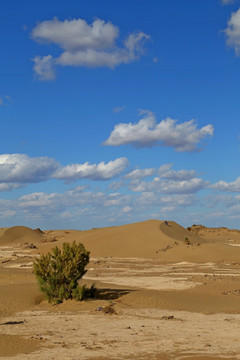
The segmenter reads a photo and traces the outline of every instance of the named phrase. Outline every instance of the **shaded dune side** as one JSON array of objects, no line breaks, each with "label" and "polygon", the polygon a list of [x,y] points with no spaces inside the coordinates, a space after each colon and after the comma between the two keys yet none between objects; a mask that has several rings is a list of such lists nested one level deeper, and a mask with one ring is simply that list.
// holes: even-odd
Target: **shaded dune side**
[{"label": "shaded dune side", "polygon": [[0,238],[0,245],[24,242],[38,243],[42,239],[42,235],[34,230],[24,226],[16,226],[8,229],[4,232],[4,233]]},{"label": "shaded dune side", "polygon": [[168,221],[167,224],[163,221],[160,226],[160,230],[166,235],[169,237],[178,241],[185,241],[186,238],[188,238],[190,242],[194,244],[207,242],[202,238],[202,237],[195,233],[189,231],[184,228],[175,222],[173,221]]}]

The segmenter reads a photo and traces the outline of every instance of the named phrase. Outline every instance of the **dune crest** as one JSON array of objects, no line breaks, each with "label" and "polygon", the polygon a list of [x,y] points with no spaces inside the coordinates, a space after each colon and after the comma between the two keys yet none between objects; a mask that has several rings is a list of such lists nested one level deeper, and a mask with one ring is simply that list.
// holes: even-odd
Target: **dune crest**
[{"label": "dune crest", "polygon": [[36,243],[40,241],[42,237],[42,235],[38,232],[28,227],[22,226],[13,226],[15,227],[8,228],[3,234],[0,238],[0,243],[1,245],[6,244],[10,244],[20,242],[27,242]]}]

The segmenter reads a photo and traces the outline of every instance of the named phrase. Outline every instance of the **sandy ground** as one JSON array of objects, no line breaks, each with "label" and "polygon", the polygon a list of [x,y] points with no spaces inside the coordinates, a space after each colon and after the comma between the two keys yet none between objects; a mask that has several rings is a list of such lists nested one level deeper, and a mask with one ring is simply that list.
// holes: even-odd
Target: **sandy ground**
[{"label": "sandy ground", "polygon": [[[184,359],[193,360],[240,359],[240,344],[239,340],[240,326],[240,247],[231,245],[240,245],[240,232],[223,229],[224,237],[219,229],[215,229],[216,238],[210,229],[205,228],[205,233],[201,237],[171,221],[168,226],[163,222],[152,221],[131,225],[86,231],[46,231],[42,234],[23,227],[0,229],[0,358],[26,360],[49,359],[96,359],[146,359],[153,360]],[[75,240],[83,242],[93,255],[88,266],[88,272],[81,281],[88,284],[95,283],[98,289],[97,299],[82,302],[68,301],[56,306],[49,305],[40,292],[32,271],[34,258],[65,241]],[[125,247],[116,254],[121,238]],[[190,245],[185,242],[186,236],[190,241]],[[133,256],[135,246],[137,256]],[[108,308],[114,313],[107,313]]]}]

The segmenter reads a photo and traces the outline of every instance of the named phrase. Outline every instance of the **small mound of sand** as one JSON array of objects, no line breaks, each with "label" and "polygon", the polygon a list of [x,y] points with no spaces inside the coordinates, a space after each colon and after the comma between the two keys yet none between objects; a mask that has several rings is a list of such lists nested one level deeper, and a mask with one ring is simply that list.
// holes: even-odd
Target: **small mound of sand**
[{"label": "small mound of sand", "polygon": [[35,231],[30,228],[23,226],[15,226],[6,230],[2,236],[0,238],[0,244],[5,244],[21,242],[28,242],[35,243],[40,241],[42,237],[40,233]]}]

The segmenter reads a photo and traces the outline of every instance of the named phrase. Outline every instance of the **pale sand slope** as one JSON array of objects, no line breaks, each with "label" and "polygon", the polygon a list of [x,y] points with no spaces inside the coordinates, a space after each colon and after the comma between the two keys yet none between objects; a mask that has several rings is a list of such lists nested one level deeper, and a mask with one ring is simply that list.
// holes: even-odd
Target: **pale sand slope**
[{"label": "pale sand slope", "polygon": [[[217,228],[215,237],[205,228],[204,238],[185,229],[174,222],[169,221],[167,226],[163,221],[151,220],[145,222],[115,227],[80,231],[47,231],[43,233],[24,227],[0,228],[0,323],[11,321],[24,321],[20,324],[0,326],[0,357],[6,359],[15,354],[17,359],[31,360],[44,359],[116,359],[146,359],[150,360],[183,359],[209,359],[213,360],[223,358],[240,359],[239,335],[240,327],[240,248],[230,246],[233,239],[236,246],[240,241],[239,232],[223,229],[224,235]],[[92,258],[85,278],[87,283],[94,281],[99,289],[98,299],[80,303],[69,301],[55,308],[47,304],[39,290],[32,272],[32,263],[38,254],[48,252],[54,245],[61,246],[63,242],[75,240],[83,243],[91,253]],[[111,317],[95,310],[108,304],[111,299],[117,314]],[[167,315],[174,315],[173,321],[161,319]],[[15,342],[15,347],[11,347],[11,336]],[[186,236],[192,245],[185,245]],[[39,346],[39,350],[30,354],[25,354],[35,350]],[[35,245],[38,249],[31,249],[31,244]],[[28,347],[26,339],[31,340]]]}]

